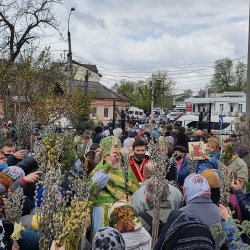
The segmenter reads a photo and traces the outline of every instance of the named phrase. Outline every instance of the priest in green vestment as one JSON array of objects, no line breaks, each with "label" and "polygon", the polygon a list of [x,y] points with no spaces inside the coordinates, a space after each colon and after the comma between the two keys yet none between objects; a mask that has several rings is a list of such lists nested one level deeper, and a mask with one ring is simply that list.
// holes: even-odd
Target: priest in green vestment
[{"label": "priest in green vestment", "polygon": [[[98,229],[109,226],[108,212],[113,203],[126,197],[125,179],[124,174],[124,169],[121,165],[121,143],[118,137],[110,136],[102,139],[100,143],[101,153],[101,159],[90,175],[95,183],[96,182],[100,189],[101,189],[96,198],[94,202],[94,207],[92,215],[92,231],[93,235]],[[133,172],[128,163],[128,174],[128,182],[127,184],[129,195],[132,195],[140,186]]]}]

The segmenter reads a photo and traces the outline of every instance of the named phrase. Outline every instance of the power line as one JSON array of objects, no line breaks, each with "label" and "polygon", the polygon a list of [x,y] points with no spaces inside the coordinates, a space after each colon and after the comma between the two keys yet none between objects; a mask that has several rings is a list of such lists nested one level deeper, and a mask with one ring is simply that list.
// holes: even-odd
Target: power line
[{"label": "power line", "polygon": [[[210,65],[215,63],[213,62],[200,62],[202,63],[197,63],[181,64],[171,65],[165,66],[167,65],[163,66],[157,66],[141,67],[114,67],[114,69],[142,69],[153,68],[151,69],[156,68],[164,68],[173,67],[177,68],[178,67],[182,67],[191,65],[195,65],[210,64]],[[248,56],[249,55],[244,55],[246,56],[242,56],[231,60],[234,61],[239,60],[243,58],[247,58]]]},{"label": "power line", "polygon": [[44,46],[56,44],[61,43],[67,43],[67,41],[60,41],[56,42],[53,42],[45,44],[39,44],[39,46]]},{"label": "power line", "polygon": [[[121,75],[120,72],[117,72],[113,70],[107,68],[100,65],[96,64],[98,67],[102,68],[107,71],[112,72],[114,76],[118,77],[123,78],[133,79],[137,81],[139,79],[145,79],[150,77],[136,76],[131,76],[125,75]],[[172,75],[177,75],[184,74],[193,73],[204,70],[208,69],[214,66],[209,66],[211,67],[208,67],[191,71],[190,71],[187,73],[171,74]],[[238,58],[232,59],[232,61],[240,60],[241,59],[247,57],[247,55],[243,56],[242,56]],[[89,63],[94,64],[94,63],[82,57],[78,56],[75,57],[77,57],[84,60],[85,61]],[[107,75],[106,73],[102,73],[102,74],[106,74]],[[113,76],[111,75],[109,74],[109,76]],[[182,67],[184,65],[183,63]],[[193,64],[188,64],[191,65]],[[189,76],[188,78],[190,78]]]}]

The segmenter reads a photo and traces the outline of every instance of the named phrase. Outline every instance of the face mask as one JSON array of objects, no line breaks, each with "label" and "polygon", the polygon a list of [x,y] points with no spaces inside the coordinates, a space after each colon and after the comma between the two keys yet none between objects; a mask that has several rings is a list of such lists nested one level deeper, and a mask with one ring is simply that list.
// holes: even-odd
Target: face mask
[{"label": "face mask", "polygon": [[0,165],[0,171],[1,171],[8,167],[8,164],[4,163],[3,163],[1,164]]},{"label": "face mask", "polygon": [[136,160],[141,161],[144,159],[145,155],[146,154],[134,154],[134,155],[136,159]]},{"label": "face mask", "polygon": [[5,158],[9,158],[7,157],[11,155],[12,154],[4,154]]},{"label": "face mask", "polygon": [[184,160],[183,158],[182,158],[178,160],[176,159],[174,160],[176,164],[182,164]]}]

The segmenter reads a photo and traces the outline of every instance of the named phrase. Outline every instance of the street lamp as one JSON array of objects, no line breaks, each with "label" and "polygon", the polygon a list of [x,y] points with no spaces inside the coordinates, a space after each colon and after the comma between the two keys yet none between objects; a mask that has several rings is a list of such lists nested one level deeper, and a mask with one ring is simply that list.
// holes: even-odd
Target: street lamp
[{"label": "street lamp", "polygon": [[68,21],[68,44],[69,50],[67,58],[68,68],[69,70],[70,68],[71,75],[73,71],[72,66],[72,56],[71,41],[71,35],[69,29],[69,23],[71,14],[75,9],[76,8],[72,7],[69,14]]}]

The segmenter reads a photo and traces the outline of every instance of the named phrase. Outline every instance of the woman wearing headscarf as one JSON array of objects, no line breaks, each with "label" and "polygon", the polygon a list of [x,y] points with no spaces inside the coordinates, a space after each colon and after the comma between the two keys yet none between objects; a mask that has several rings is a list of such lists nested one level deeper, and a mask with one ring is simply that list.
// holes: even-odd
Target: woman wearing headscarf
[{"label": "woman wearing headscarf", "polygon": [[211,197],[211,192],[210,187],[207,180],[202,176],[198,174],[191,174],[185,179],[183,189],[184,198],[186,202],[186,206],[180,209],[181,210],[191,215],[198,217],[202,221],[210,228],[213,224],[222,222],[221,221],[218,207],[212,202]]},{"label": "woman wearing headscarf", "polygon": [[0,171],[0,184],[6,188],[6,193],[9,191],[14,191],[19,187],[23,188],[24,192],[25,200],[24,200],[22,216],[29,214],[31,211],[35,206],[35,202],[33,198],[35,194],[35,185],[32,185],[32,183],[37,181],[40,177],[41,173],[40,171],[37,171],[26,176],[24,171],[22,168],[15,166],[5,168],[1,173]]},{"label": "woman wearing headscarf", "polygon": [[[96,183],[100,191],[97,196],[95,200],[94,207],[92,215],[92,232],[94,233],[100,228],[109,226],[108,215],[108,210],[111,205],[118,200],[126,197],[126,188],[124,174],[124,169],[121,165],[121,144],[119,139],[113,136],[110,136],[102,139],[100,144],[101,152],[101,159],[100,161],[90,175],[92,177],[92,181]],[[128,163],[127,167],[128,169],[128,180],[127,184],[129,195],[132,195],[139,187],[139,185]]]},{"label": "woman wearing headscarf", "polygon": [[109,211],[109,220],[110,226],[118,230],[121,234],[125,242],[126,246],[128,250],[151,250],[151,236],[142,225],[142,224],[137,213],[131,204],[125,200],[121,200],[113,204]]},{"label": "woman wearing headscarf", "polygon": [[121,234],[119,231],[113,228],[109,227],[105,228],[102,228],[97,231],[93,239],[92,244],[92,250],[125,250],[127,249],[125,243],[125,242]]},{"label": "woman wearing headscarf", "polygon": [[[182,211],[190,215],[195,216],[198,218],[206,225],[211,229],[214,224],[221,223],[221,220],[218,206],[215,205],[211,199],[211,192],[210,187],[207,180],[202,176],[198,174],[191,174],[185,179],[183,189],[184,198],[186,202],[186,206],[180,209]],[[216,246],[219,250],[219,239],[216,239]]]}]

